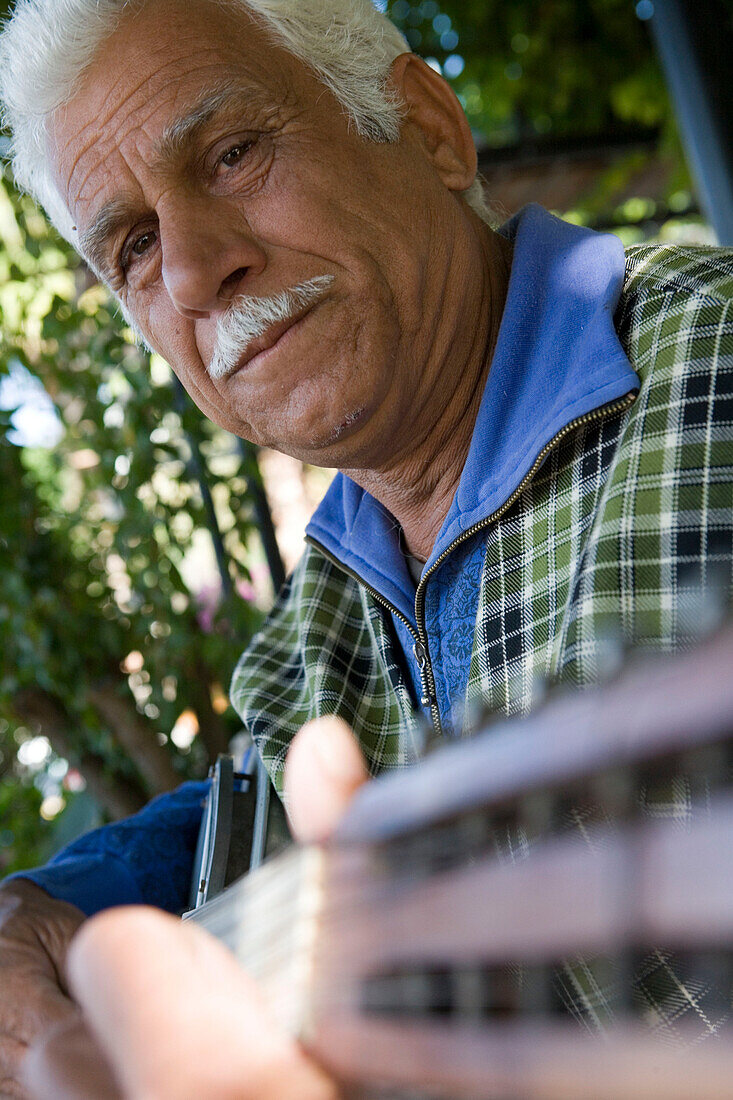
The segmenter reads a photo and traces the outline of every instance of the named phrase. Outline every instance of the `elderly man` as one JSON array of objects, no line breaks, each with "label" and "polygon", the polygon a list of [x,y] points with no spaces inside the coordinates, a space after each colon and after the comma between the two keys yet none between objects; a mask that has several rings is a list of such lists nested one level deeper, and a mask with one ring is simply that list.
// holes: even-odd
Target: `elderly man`
[{"label": "elderly man", "polygon": [[[417,707],[437,729],[468,733],[478,707],[517,714],[533,707],[538,679],[587,683],[602,672],[603,641],[611,629],[668,650],[686,639],[679,594],[687,576],[717,572],[731,585],[733,256],[712,249],[623,248],[616,238],[571,227],[532,206],[498,230],[491,227],[478,184],[474,144],[458,100],[367,0],[20,0],[1,44],[2,91],[15,141],[15,173],[110,287],[143,339],[169,361],[199,406],[219,424],[251,440],[341,471],[309,527],[306,554],[235,673],[231,696],[281,791],[285,756],[300,727],[319,716],[337,714],[354,729],[370,772],[405,761]],[[66,945],[84,916],[126,902],[146,902],[175,912],[183,907],[202,790],[196,784],[156,802],[135,818],[82,839],[42,869],[3,886],[0,966],[4,971],[0,1052],[8,1082],[17,1080],[22,1052],[70,1011],[62,972]],[[328,737],[327,768],[354,783],[348,748]],[[286,1095],[330,1095],[320,1076]],[[703,1031],[714,1029],[701,998],[690,1005]],[[309,819],[308,795],[295,793],[292,811]]]}]

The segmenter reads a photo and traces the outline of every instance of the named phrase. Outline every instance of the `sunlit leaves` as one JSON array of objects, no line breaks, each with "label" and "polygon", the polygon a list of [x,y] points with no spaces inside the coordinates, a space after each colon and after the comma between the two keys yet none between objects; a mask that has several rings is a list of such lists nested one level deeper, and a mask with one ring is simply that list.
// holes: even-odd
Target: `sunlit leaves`
[{"label": "sunlit leaves", "polygon": [[[210,482],[232,562],[232,581],[247,582],[253,526],[246,485],[233,439],[218,430],[172,391],[170,371],[158,361],[153,365],[125,331],[113,303],[25,198],[18,196],[7,178],[0,187],[0,270],[9,276],[0,291],[0,381],[14,361],[40,381],[53,403],[62,434],[53,451],[33,446],[37,400],[29,396],[24,405],[30,412],[25,439],[13,434],[10,412],[0,412],[0,653],[0,718],[11,741],[0,748],[11,771],[18,693],[44,691],[65,718],[73,749],[100,757],[108,774],[144,786],[139,773],[90,699],[101,683],[150,725],[150,738],[165,742],[182,776],[206,766],[205,736],[238,729],[234,713],[219,714],[212,705],[249,636],[261,620],[261,611],[244,598],[223,600],[210,576],[204,630],[196,587],[186,566],[192,554],[212,558],[208,521],[191,455],[199,450],[211,467]],[[194,743],[176,747],[168,738],[182,711],[195,711],[201,734]],[[122,667],[127,653],[142,653],[143,667],[127,674]]]},{"label": "sunlit leaves", "polygon": [[391,0],[387,11],[407,37],[413,49],[439,64],[445,76],[452,78],[471,121],[483,141],[491,145],[510,144],[549,132],[558,135],[611,132],[622,123],[658,127],[671,117],[664,83],[647,31],[628,0],[440,0],[440,5],[433,1]]}]

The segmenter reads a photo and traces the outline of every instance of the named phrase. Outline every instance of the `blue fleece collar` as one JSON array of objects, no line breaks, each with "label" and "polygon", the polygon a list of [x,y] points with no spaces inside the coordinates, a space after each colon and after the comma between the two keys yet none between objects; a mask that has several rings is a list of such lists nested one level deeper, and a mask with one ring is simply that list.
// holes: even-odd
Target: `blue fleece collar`
[{"label": "blue fleece collar", "polygon": [[[467,460],[454,498],[426,567],[431,565],[459,535],[499,509],[521,483],[546,445],[571,421],[637,389],[640,382],[620,344],[612,319],[624,284],[625,258],[622,242],[612,234],[601,234],[561,221],[537,205],[527,206],[498,230],[515,244],[505,309]],[[387,509],[343,474],[338,473],[305,532],[414,622],[414,586],[400,548],[398,524]]]}]

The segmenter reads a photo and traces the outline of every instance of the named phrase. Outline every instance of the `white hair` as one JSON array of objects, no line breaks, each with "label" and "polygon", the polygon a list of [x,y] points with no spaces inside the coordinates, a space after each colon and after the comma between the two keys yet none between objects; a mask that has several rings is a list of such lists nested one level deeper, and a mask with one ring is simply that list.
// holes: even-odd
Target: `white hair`
[{"label": "white hair", "polygon": [[252,343],[277,323],[289,320],[318,301],[335,280],[333,275],[324,275],[315,277],[270,297],[253,297],[242,295],[236,297],[217,323],[215,351],[207,369],[212,379],[217,380],[235,371],[241,357],[250,350]]},{"label": "white hair", "polygon": [[[103,43],[110,37],[125,14],[143,7],[147,0],[18,0],[12,16],[0,35],[0,98],[3,103],[3,121],[12,133],[12,162],[16,184],[30,193],[45,209],[60,233],[76,246],[78,237],[70,214],[55,185],[49,166],[47,123],[50,115],[70,98],[75,86]],[[261,23],[293,55],[309,66],[334,94],[359,134],[375,142],[398,141],[404,108],[387,79],[392,61],[410,48],[396,26],[368,0],[214,0],[222,6],[240,6]],[[491,220],[479,180],[463,194],[469,204],[485,220]]]}]

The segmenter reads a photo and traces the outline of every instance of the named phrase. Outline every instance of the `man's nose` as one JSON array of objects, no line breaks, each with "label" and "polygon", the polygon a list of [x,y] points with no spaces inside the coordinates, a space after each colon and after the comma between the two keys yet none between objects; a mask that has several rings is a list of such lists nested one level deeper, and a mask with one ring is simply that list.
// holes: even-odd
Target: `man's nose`
[{"label": "man's nose", "polygon": [[198,319],[222,310],[239,291],[240,285],[247,275],[261,271],[266,263],[266,256],[242,219],[237,218],[235,225],[215,210],[204,211],[195,205],[178,205],[164,217],[159,214],[162,255],[162,278],[174,306],[181,315],[193,319]]}]

